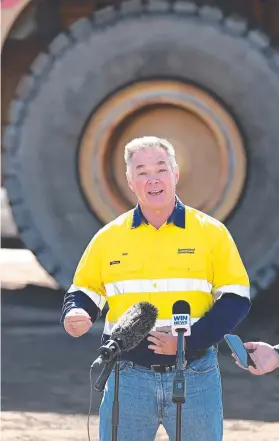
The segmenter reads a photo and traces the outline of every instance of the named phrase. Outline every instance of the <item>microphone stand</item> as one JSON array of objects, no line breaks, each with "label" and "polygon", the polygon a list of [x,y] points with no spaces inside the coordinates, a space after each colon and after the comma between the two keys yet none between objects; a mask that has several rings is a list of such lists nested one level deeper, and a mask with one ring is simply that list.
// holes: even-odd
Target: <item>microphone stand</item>
[{"label": "microphone stand", "polygon": [[112,441],[117,441],[118,432],[119,418],[119,382],[120,362],[120,354],[117,355],[115,370],[115,378],[114,397],[112,415]]},{"label": "microphone stand", "polygon": [[185,329],[177,329],[178,337],[177,362],[176,373],[173,382],[173,389],[172,402],[176,403],[177,407],[176,422],[176,441],[181,441],[181,430],[182,408],[182,403],[185,403],[185,399],[186,383],[184,375],[184,371],[187,363],[185,359],[185,344],[184,335]]},{"label": "microphone stand", "polygon": [[112,436],[111,441],[117,441],[118,436],[119,416],[119,385],[120,363],[120,352],[111,361],[106,363],[96,382],[94,386],[95,390],[100,391],[98,392],[103,392],[105,385],[110,374],[115,366],[114,396],[112,414]]}]

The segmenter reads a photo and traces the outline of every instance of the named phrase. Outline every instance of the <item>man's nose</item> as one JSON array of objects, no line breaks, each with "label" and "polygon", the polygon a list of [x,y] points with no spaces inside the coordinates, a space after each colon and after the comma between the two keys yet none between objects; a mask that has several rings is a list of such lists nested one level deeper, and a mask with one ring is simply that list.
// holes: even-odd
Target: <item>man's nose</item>
[{"label": "man's nose", "polygon": [[159,181],[159,179],[155,176],[151,176],[150,178],[149,176],[148,184],[151,185],[157,184]]}]

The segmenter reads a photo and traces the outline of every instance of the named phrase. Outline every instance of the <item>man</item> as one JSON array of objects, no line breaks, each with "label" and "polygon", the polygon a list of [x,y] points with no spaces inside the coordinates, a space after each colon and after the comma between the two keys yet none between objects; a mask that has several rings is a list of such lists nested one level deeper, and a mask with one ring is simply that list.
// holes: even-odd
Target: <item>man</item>
[{"label": "man", "polygon": [[[252,359],[255,364],[256,368],[252,366],[248,367],[250,372],[255,375],[263,375],[271,372],[279,368],[279,345],[274,346],[274,347],[266,343],[262,342],[248,342],[243,344],[249,352]],[[241,366],[237,360],[236,363],[240,368]],[[235,358],[234,354],[231,355]]]},{"label": "man", "polygon": [[[216,346],[226,333],[230,333],[247,314],[250,308],[248,277],[232,237],[224,225],[203,213],[184,205],[176,196],[176,186],[180,175],[173,147],[168,141],[154,137],[144,137],[131,141],[125,148],[128,185],[138,198],[138,205],[101,229],[92,240],[83,255],[75,273],[73,284],[65,297],[62,316],[65,329],[72,336],[79,337],[89,330],[107,300],[109,307],[102,341],[108,340],[113,325],[130,306],[141,301],[148,301],[160,309],[155,329],[135,350],[123,353],[120,376],[120,418],[118,434],[119,441],[153,441],[160,423],[164,426],[171,441],[175,441],[176,421],[176,405],[172,403],[172,391],[177,349],[177,338],[171,335],[171,317],[173,304],[178,300],[185,300],[191,305],[192,335],[186,338],[186,357],[188,362],[186,372],[186,403],[183,407],[182,424],[182,441],[222,441],[223,420],[220,375],[216,353]],[[111,440],[111,417],[114,388],[114,380],[112,374],[107,383],[100,409],[100,441]]]}]

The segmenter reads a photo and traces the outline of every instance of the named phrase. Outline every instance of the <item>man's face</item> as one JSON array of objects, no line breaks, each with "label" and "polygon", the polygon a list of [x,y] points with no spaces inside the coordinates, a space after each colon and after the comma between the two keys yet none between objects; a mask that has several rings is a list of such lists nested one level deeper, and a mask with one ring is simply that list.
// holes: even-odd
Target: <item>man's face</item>
[{"label": "man's face", "polygon": [[129,174],[127,175],[129,187],[135,194],[138,200],[142,206],[155,207],[161,208],[168,205],[173,201],[175,194],[175,190],[179,177],[179,171],[177,166],[173,171],[167,152],[161,147],[153,147],[137,151],[133,154],[129,168]]}]

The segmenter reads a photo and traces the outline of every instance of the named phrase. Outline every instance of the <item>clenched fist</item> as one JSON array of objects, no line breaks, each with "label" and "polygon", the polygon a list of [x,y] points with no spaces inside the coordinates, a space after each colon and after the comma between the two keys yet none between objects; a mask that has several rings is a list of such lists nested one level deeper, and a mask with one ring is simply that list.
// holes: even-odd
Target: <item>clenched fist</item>
[{"label": "clenched fist", "polygon": [[89,314],[84,310],[80,308],[74,308],[67,313],[64,320],[64,327],[67,333],[73,337],[79,337],[88,332],[91,327],[92,327],[92,323]]}]

